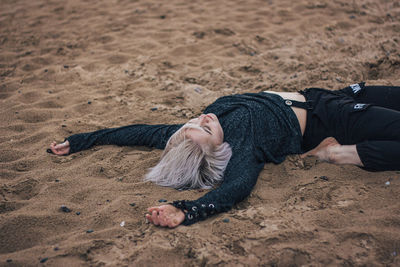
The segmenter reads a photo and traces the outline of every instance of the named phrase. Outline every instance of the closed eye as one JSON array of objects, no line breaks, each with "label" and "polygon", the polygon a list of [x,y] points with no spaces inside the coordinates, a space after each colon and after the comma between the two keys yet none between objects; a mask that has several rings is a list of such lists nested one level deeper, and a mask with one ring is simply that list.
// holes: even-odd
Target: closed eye
[{"label": "closed eye", "polygon": [[212,135],[211,129],[207,126],[206,126],[201,127],[209,134]]}]

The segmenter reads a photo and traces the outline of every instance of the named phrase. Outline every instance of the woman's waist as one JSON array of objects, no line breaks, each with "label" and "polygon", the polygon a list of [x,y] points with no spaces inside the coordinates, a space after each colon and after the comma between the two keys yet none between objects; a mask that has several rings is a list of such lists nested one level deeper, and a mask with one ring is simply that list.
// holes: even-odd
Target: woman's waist
[{"label": "woman's waist", "polygon": [[289,100],[300,102],[306,102],[306,98],[301,94],[297,92],[285,92],[267,91],[263,91],[266,93],[276,94],[282,97],[285,101],[286,105],[291,107],[291,108],[295,114],[299,123],[302,135],[304,135],[307,119],[307,109],[302,108],[294,106],[293,106],[291,101]]}]

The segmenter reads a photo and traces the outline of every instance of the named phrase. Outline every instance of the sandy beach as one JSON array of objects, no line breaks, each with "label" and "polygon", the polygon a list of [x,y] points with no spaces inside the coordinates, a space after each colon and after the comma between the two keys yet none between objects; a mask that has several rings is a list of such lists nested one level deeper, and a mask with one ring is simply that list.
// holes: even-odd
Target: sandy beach
[{"label": "sandy beach", "polygon": [[[162,200],[198,199],[206,190],[179,191],[142,181],[146,171],[157,163],[162,151],[143,147],[100,146],[64,157],[49,155],[46,151],[52,141],[60,141],[72,134],[138,123],[183,123],[200,114],[204,108],[220,96],[266,90],[293,92],[310,87],[338,89],[363,80],[369,85],[400,85],[400,2],[392,0],[298,0],[199,1],[111,0],[107,1],[1,0],[0,8],[0,266],[400,266],[400,172],[369,172],[353,166],[340,166],[319,162],[313,158],[302,160],[295,154],[279,165],[266,164],[251,195],[231,210],[188,227],[165,229],[146,223],[144,216],[148,207],[161,204]],[[61,206],[66,206],[70,212],[61,211]]]}]

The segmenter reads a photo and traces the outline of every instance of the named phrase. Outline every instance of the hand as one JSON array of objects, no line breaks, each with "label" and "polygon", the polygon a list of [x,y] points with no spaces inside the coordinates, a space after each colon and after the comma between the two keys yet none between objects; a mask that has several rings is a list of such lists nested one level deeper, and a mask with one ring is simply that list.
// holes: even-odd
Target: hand
[{"label": "hand", "polygon": [[55,141],[51,143],[50,148],[52,152],[56,155],[65,155],[69,154],[70,150],[70,145],[69,141],[65,141],[64,143],[58,144]]},{"label": "hand", "polygon": [[183,211],[173,206],[168,204],[169,205],[164,205],[156,207],[152,207],[148,208],[148,210],[149,214],[146,214],[146,218],[149,222],[154,224],[155,225],[159,225],[163,227],[167,227],[172,228],[176,227],[181,224],[184,220],[185,219],[185,215]]}]

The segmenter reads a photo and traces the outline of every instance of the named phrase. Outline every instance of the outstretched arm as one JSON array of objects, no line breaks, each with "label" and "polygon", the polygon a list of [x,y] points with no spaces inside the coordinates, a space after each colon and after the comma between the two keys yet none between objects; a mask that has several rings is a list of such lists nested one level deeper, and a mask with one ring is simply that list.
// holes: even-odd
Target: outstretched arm
[{"label": "outstretched arm", "polygon": [[[169,205],[165,205],[158,207],[153,207],[148,210],[150,212],[145,217],[153,224],[162,226],[175,227],[181,224],[190,225],[218,213],[230,210],[233,205],[245,199],[251,192],[257,180],[258,176],[265,163],[257,160],[253,153],[249,155],[240,154],[238,150],[232,157],[225,172],[224,181],[221,186],[205,195],[197,200],[193,201],[176,201]],[[164,206],[169,206],[169,208],[161,213],[155,208],[160,208]]]},{"label": "outstretched arm", "polygon": [[147,146],[162,149],[164,148],[170,136],[183,125],[154,125],[136,124],[117,128],[105,129],[87,133],[76,134],[66,138],[65,142],[61,144],[52,143],[50,147],[53,153],[59,155],[63,155],[78,152],[89,148],[95,145],[108,145],[131,146]]}]

